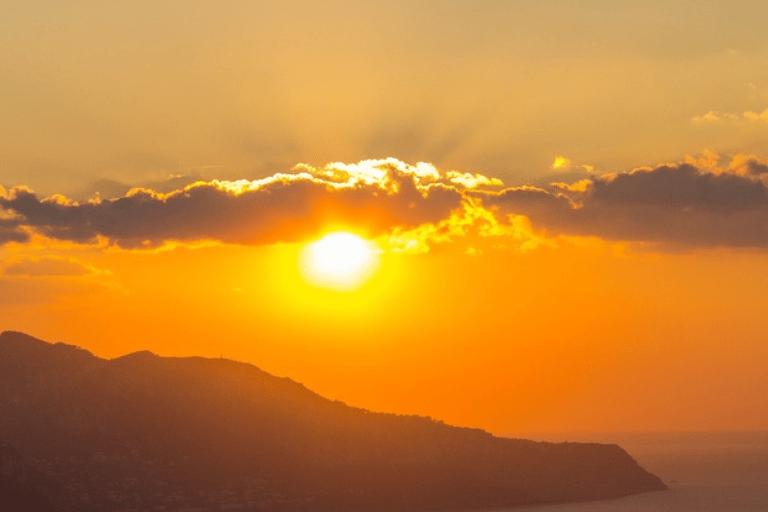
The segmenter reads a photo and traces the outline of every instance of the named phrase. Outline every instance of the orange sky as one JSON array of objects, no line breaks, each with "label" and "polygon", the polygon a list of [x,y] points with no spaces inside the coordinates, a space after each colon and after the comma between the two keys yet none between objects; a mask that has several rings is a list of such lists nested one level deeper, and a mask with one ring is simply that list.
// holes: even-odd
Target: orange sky
[{"label": "orange sky", "polygon": [[[768,428],[768,334],[768,155],[765,151],[768,116],[768,37],[756,25],[768,11],[749,2],[701,2],[694,8],[653,1],[642,7],[598,1],[512,9],[509,2],[327,2],[322,9],[310,2],[134,3],[124,6],[18,3],[0,23],[0,112],[0,329],[20,330],[44,339],[80,345],[105,358],[145,349],[164,355],[199,355],[248,361],[275,375],[291,377],[324,396],[374,410],[418,414],[501,433],[532,431],[700,430]],[[380,250],[378,270],[358,290],[339,291],[313,287],[299,273],[299,256],[306,244],[338,229],[369,239]]]}]

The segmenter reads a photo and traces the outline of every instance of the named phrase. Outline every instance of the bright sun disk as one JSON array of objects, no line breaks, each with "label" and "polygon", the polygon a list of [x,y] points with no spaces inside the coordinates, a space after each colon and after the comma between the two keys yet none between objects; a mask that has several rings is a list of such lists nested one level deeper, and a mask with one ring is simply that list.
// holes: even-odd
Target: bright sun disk
[{"label": "bright sun disk", "polygon": [[339,291],[350,291],[359,287],[369,279],[378,265],[378,252],[374,244],[348,232],[335,232],[327,235],[315,242],[308,244],[302,251],[300,257],[300,269],[304,279],[313,285]]}]

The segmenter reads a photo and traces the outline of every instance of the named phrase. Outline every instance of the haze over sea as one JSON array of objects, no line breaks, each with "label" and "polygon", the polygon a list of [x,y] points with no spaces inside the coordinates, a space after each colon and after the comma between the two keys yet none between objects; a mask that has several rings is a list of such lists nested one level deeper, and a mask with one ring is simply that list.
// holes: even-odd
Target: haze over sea
[{"label": "haze over sea", "polygon": [[513,510],[517,512],[754,512],[768,512],[768,430],[734,432],[648,433],[556,434],[517,434],[513,436],[550,441],[579,441],[617,443],[630,453],[643,467],[662,478],[670,490],[630,496],[620,499],[596,502],[529,507],[510,509],[495,509],[495,511]]}]

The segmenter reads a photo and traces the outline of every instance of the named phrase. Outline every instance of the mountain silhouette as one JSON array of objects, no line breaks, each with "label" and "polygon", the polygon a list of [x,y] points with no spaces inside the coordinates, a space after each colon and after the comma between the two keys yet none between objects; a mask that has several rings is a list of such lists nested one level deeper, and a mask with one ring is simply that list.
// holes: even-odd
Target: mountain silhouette
[{"label": "mountain silhouette", "polygon": [[[453,427],[427,417],[375,413],[324,398],[290,379],[275,377],[252,365],[224,359],[158,357],[147,350],[106,361],[81,348],[61,343],[51,344],[17,332],[0,333],[0,444],[16,466],[28,468],[24,489],[34,488],[42,503],[52,503],[50,510],[106,511],[183,510],[345,511],[450,510],[614,498],[631,494],[666,489],[659,478],[645,471],[618,445],[537,442],[496,437],[480,429]],[[10,493],[18,489],[12,472],[0,474],[0,491]]]}]

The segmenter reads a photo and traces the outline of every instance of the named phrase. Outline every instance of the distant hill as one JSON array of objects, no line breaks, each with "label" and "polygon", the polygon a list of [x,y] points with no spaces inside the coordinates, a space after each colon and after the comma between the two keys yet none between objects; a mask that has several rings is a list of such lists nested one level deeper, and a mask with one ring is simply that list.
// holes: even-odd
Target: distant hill
[{"label": "distant hill", "polygon": [[105,361],[80,348],[60,343],[52,344],[15,332],[0,333],[0,442],[9,455],[39,475],[46,492],[62,509],[83,511],[174,510],[346,511],[449,510],[612,498],[631,494],[666,489],[659,478],[645,471],[618,445],[565,443],[555,444],[495,437],[482,430],[449,426],[431,418],[374,413],[323,398],[290,379],[275,377],[252,365],[223,359],[160,357],[144,351]]}]

